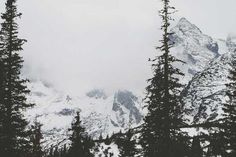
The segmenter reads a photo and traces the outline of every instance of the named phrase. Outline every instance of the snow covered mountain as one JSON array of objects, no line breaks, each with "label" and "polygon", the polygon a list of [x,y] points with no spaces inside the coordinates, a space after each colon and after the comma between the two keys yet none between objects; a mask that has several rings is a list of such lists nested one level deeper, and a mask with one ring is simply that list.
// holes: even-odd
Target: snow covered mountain
[{"label": "snow covered mountain", "polygon": [[206,64],[210,61],[218,57],[219,57],[222,52],[219,50],[219,46],[216,40],[215,40],[211,37],[202,33],[200,29],[198,27],[191,23],[185,18],[181,18],[178,23],[175,27],[170,30],[174,33],[171,37],[171,41],[174,42],[174,46],[172,50],[170,51],[179,59],[180,59],[186,63],[187,64],[180,65],[179,67],[185,74],[185,76],[183,80],[183,83],[188,83],[192,78],[195,74],[205,69]]},{"label": "snow covered mountain", "polygon": [[141,123],[143,117],[142,104],[141,98],[139,98],[129,91],[124,90],[120,90],[113,94],[108,95],[102,90],[96,89],[89,92],[84,95],[76,97],[72,97],[62,92],[57,91],[53,87],[48,85],[42,81],[34,81],[29,84],[29,88],[31,89],[31,95],[29,96],[29,100],[37,105],[32,109],[27,111],[26,115],[32,122],[37,116],[37,120],[41,122],[43,125],[42,129],[44,133],[46,141],[50,141],[49,145],[58,143],[62,142],[66,142],[69,133],[68,130],[75,115],[77,111],[81,111],[81,115],[83,123],[86,128],[88,132],[92,137],[97,138],[102,134],[103,136],[110,135],[115,132],[128,128],[131,122],[133,127]]},{"label": "snow covered mountain", "polygon": [[225,84],[229,82],[228,77],[229,71],[231,68],[231,64],[232,60],[236,60],[236,45],[234,41],[229,36],[227,40],[223,43],[225,44],[224,50],[225,54],[223,54],[214,60],[208,63],[204,70],[196,74],[189,83],[184,92],[185,98],[186,107],[190,112],[190,122],[194,123],[205,122],[213,120],[220,117],[222,113],[222,106],[224,102],[225,104],[226,98],[226,88]]},{"label": "snow covered mountain", "polygon": [[185,77],[182,80],[186,86],[183,92],[184,97],[187,111],[190,114],[185,116],[189,119],[189,123],[199,123],[213,120],[220,117],[222,113],[222,104],[225,103],[226,98],[225,91],[226,89],[225,84],[229,81],[227,77],[229,73],[231,61],[236,58],[235,51],[236,47],[235,36],[229,35],[226,40],[218,39],[214,39],[207,35],[203,34],[199,28],[193,24],[191,24],[186,18],[181,18],[177,25],[172,29],[173,34],[171,37],[172,42],[174,42],[173,54],[178,58],[186,62],[186,64],[178,65],[181,70],[185,73]]},{"label": "snow covered mountain", "polygon": [[[111,134],[120,130],[124,130],[128,128],[131,123],[133,127],[141,124],[144,116],[142,97],[138,96],[127,90],[121,90],[111,94],[106,94],[102,89],[96,89],[79,96],[73,97],[63,92],[57,90],[43,81],[39,80],[30,82],[29,87],[33,93],[29,97],[29,101],[35,102],[36,106],[32,109],[27,111],[26,115],[32,122],[36,116],[43,125],[43,129],[45,140],[51,142],[44,145],[48,147],[52,144],[60,143],[65,143],[69,133],[68,131],[74,116],[80,109],[83,123],[90,135],[96,138],[101,134],[105,137],[107,134]],[[183,60],[187,64],[176,65],[185,73],[185,77],[181,79],[186,86],[183,93],[185,97],[186,107],[189,111],[189,116],[190,123],[208,121],[220,116],[221,112],[221,106],[225,101],[225,83],[228,82],[227,75],[230,68],[230,63],[232,59],[236,59],[234,54],[236,46],[236,42],[234,42],[234,36],[229,36],[226,41],[215,39],[203,33],[198,27],[191,23],[186,18],[181,18],[176,26],[170,30],[174,33],[171,37],[171,41],[175,43],[171,52],[179,59]],[[198,116],[203,113],[201,117]]]}]

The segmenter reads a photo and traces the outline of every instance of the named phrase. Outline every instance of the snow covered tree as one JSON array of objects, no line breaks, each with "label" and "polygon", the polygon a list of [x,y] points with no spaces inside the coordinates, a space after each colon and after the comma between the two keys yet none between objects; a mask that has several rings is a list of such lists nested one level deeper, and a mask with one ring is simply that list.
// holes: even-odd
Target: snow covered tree
[{"label": "snow covered tree", "polygon": [[90,151],[90,150],[93,146],[92,140],[89,138],[86,132],[84,127],[81,126],[80,113],[81,112],[77,112],[77,114],[75,118],[75,120],[72,124],[72,128],[70,130],[72,131],[72,135],[70,137],[71,143],[72,141],[71,146],[68,153],[68,157],[89,157],[93,156]]},{"label": "snow covered tree", "polygon": [[7,0],[5,4],[7,10],[1,16],[2,20],[0,34],[0,51],[1,71],[4,73],[1,79],[2,81],[0,94],[1,92],[0,113],[1,114],[0,121],[0,152],[1,156],[8,157],[25,157],[28,152],[29,146],[29,132],[25,130],[28,123],[24,118],[22,112],[33,105],[26,102],[26,95],[30,92],[27,88],[25,84],[27,80],[21,78],[21,71],[23,60],[19,53],[19,52],[23,50],[22,47],[26,40],[18,38],[18,25],[16,21],[22,14],[17,12],[16,0]]},{"label": "snow covered tree", "polygon": [[179,60],[170,54],[170,50],[173,45],[173,41],[170,40],[170,36],[172,35],[169,30],[170,22],[171,18],[170,15],[175,8],[169,6],[170,0],[162,0],[164,5],[163,9],[160,12],[160,16],[162,20],[162,24],[161,28],[163,32],[161,43],[162,45],[158,48],[163,54],[159,56],[152,60],[152,67],[154,72],[154,76],[148,80],[149,84],[146,89],[147,90],[147,94],[146,98],[148,113],[144,119],[144,125],[142,131],[141,139],[141,143],[143,148],[143,157],[183,157],[185,154],[189,145],[188,141],[186,137],[187,135],[182,132],[178,127],[184,122],[183,117],[183,105],[181,102],[181,94],[182,86],[179,80],[184,74],[176,67],[175,67],[174,63],[184,63],[180,60]]}]

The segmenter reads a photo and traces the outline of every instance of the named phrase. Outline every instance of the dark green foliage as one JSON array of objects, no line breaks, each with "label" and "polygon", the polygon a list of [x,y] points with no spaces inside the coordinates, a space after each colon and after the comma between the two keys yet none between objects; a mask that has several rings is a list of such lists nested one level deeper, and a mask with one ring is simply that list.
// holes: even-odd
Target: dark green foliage
[{"label": "dark green foliage", "polygon": [[80,114],[78,111],[77,114],[75,118],[75,120],[72,124],[72,128],[70,129],[72,132],[72,134],[70,138],[71,142],[71,146],[68,153],[68,157],[89,157],[93,156],[90,149],[94,146],[92,139],[89,137],[85,130],[86,129],[81,126]]},{"label": "dark green foliage", "polygon": [[20,77],[23,60],[19,53],[22,49],[22,46],[26,40],[18,38],[18,25],[16,21],[22,14],[17,12],[16,0],[7,0],[6,5],[6,12],[1,15],[3,22],[1,23],[0,40],[0,58],[1,66],[0,70],[2,74],[0,81],[1,85],[0,92],[1,97],[0,104],[0,152],[1,156],[10,157],[26,157],[28,153],[29,145],[29,134],[31,133],[26,131],[27,121],[23,117],[22,112],[33,105],[26,102],[26,95],[30,92],[27,88],[25,84],[28,81],[20,78]]},{"label": "dark green foliage", "polygon": [[43,157],[44,153],[41,145],[42,143],[43,136],[41,130],[42,124],[41,124],[36,120],[38,119],[35,119],[34,123],[35,124],[31,126],[31,130],[32,134],[31,136],[32,148],[32,155],[30,156],[35,157]]},{"label": "dark green foliage", "polygon": [[[4,103],[3,102],[3,98],[4,88],[4,80],[5,76],[4,69],[4,65],[1,59],[0,61],[0,104]],[[1,113],[0,116],[2,115]]]},{"label": "dark green foliage", "polygon": [[54,148],[52,145],[49,151],[48,155],[45,156],[48,157],[68,157],[68,150],[66,145],[65,144],[63,148],[58,148],[56,145]]},{"label": "dark green foliage", "polygon": [[91,149],[93,149],[95,145],[93,140],[89,137],[85,130],[86,129],[82,127],[80,117],[80,112],[77,112],[77,114],[72,124],[72,125],[71,129],[68,130],[73,132],[72,133],[69,139],[71,140],[71,146],[69,147],[66,146],[68,145],[63,145],[65,146],[60,148],[57,146],[51,146],[47,154],[47,157],[91,157],[95,156],[91,153]]},{"label": "dark green foliage", "polygon": [[193,157],[202,157],[203,155],[203,151],[201,147],[201,143],[199,137],[194,137],[192,142],[191,155]]},{"label": "dark green foliage", "polygon": [[53,157],[59,157],[60,154],[57,146],[54,150],[53,155]]},{"label": "dark green foliage", "polygon": [[119,141],[118,139],[118,144],[117,142],[120,152],[120,157],[134,157],[137,152],[136,149],[136,141],[133,136],[134,136],[134,135],[131,130],[127,130],[129,131],[122,137],[120,137]]},{"label": "dark green foliage", "polygon": [[48,157],[53,157],[53,150],[54,152],[52,145],[51,148],[50,148]]},{"label": "dark green foliage", "polygon": [[1,141],[4,138],[5,134],[4,136],[3,120],[5,118],[4,115],[5,110],[3,108],[3,97],[4,93],[3,95],[4,91],[4,75],[5,75],[3,71],[4,70],[4,66],[1,60],[0,59],[0,154],[4,152],[3,143],[4,145],[3,141]]},{"label": "dark green foliage", "polygon": [[66,157],[68,152],[67,147],[65,144],[64,146],[61,150],[61,157]]},{"label": "dark green foliage", "polygon": [[111,144],[111,140],[110,139],[108,134],[104,142],[106,145],[107,145]]},{"label": "dark green foliage", "polygon": [[169,31],[170,22],[171,18],[170,16],[171,12],[174,8],[169,6],[169,0],[163,0],[164,6],[160,13],[161,18],[163,23],[161,28],[163,31],[163,37],[161,41],[162,45],[158,48],[163,54],[157,57],[153,60],[152,66],[154,73],[154,77],[148,80],[149,84],[146,89],[147,90],[147,94],[146,98],[148,113],[144,120],[145,121],[144,126],[142,131],[141,142],[144,152],[143,156],[148,157],[182,157],[186,155],[188,148],[189,144],[185,134],[177,127],[183,124],[183,106],[181,102],[181,98],[180,94],[183,86],[179,82],[179,78],[184,75],[179,69],[175,67],[173,63],[184,63],[170,54],[170,49],[173,43],[170,39],[170,35],[173,35]]},{"label": "dark green foliage", "polygon": [[103,140],[102,132],[99,137],[99,140]]},{"label": "dark green foliage", "polygon": [[210,131],[209,140],[210,143],[207,148],[208,148],[207,152],[207,156],[209,157],[216,156],[228,157],[227,154],[226,141],[224,131],[223,133],[221,129],[214,129],[214,131]]}]

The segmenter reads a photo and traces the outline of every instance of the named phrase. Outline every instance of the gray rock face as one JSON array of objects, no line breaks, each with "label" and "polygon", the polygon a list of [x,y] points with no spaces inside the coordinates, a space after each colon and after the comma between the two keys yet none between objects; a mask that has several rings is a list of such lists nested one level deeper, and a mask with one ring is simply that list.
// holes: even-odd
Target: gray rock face
[{"label": "gray rock face", "polygon": [[95,89],[91,91],[86,94],[88,97],[93,98],[100,99],[100,98],[104,99],[108,98],[107,97],[104,91],[100,89]]},{"label": "gray rock face", "polygon": [[186,108],[189,112],[190,120],[191,123],[200,123],[210,121],[221,117],[223,112],[222,109],[223,104],[225,103],[227,98],[226,95],[226,88],[225,84],[229,82],[228,78],[229,72],[231,68],[231,64],[232,60],[236,60],[236,56],[234,51],[227,52],[229,53],[224,54],[215,60],[209,63],[209,64],[205,69],[194,76],[184,91],[184,93]]},{"label": "gray rock face", "polygon": [[75,115],[76,111],[72,109],[64,108],[66,109],[62,109],[59,113],[58,111],[58,115],[67,116]]},{"label": "gray rock face", "polygon": [[112,110],[116,112],[120,112],[119,113],[120,116],[124,115],[124,112],[121,107],[119,103],[115,102],[113,104]]},{"label": "gray rock face", "polygon": [[112,110],[116,112],[121,116],[125,113],[124,110],[125,109],[127,109],[129,112],[129,117],[131,121],[135,121],[137,124],[141,121],[143,116],[142,115],[136,106],[138,99],[132,92],[126,91],[118,91],[115,95],[114,99],[113,106]]},{"label": "gray rock face", "polygon": [[185,83],[186,83],[191,80],[192,77],[197,73],[203,70],[204,70],[205,66],[212,60],[218,57],[219,57],[219,46],[217,42],[213,40],[210,36],[206,35],[195,25],[191,23],[186,19],[185,18],[181,18],[178,23],[175,27],[171,29],[172,34],[173,33],[170,37],[171,41],[174,43],[174,47],[171,51],[173,55],[174,55],[179,59],[183,60],[186,64],[182,64],[178,65],[181,70],[183,71],[186,76],[185,79],[186,79]]},{"label": "gray rock face", "polygon": [[211,44],[207,44],[206,46],[208,49],[216,54],[216,57],[220,56],[219,55],[219,47],[217,43],[209,43]]}]

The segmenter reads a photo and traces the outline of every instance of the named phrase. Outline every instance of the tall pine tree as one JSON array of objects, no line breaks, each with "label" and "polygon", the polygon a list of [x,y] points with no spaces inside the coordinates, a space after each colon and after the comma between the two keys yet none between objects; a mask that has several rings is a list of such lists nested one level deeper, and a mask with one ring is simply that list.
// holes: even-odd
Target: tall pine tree
[{"label": "tall pine tree", "polygon": [[134,135],[132,131],[131,130],[130,128],[125,135],[123,136],[125,137],[121,137],[119,140],[118,146],[120,151],[120,157],[133,157],[137,154],[136,145],[136,140],[134,139]]},{"label": "tall pine tree", "polygon": [[161,46],[157,48],[164,53],[152,60],[152,67],[154,72],[154,76],[148,80],[149,84],[146,89],[147,93],[146,99],[148,112],[144,120],[144,124],[142,132],[141,141],[143,148],[143,157],[184,157],[188,146],[187,140],[185,139],[184,135],[178,127],[183,123],[183,106],[181,102],[181,98],[180,94],[183,87],[178,79],[184,75],[178,68],[174,66],[174,63],[183,63],[182,61],[177,59],[172,55],[170,53],[170,49],[173,45],[173,42],[169,39],[172,34],[169,30],[170,22],[172,19],[170,16],[174,8],[169,5],[170,1],[168,0],[162,0],[164,5],[162,10],[160,10],[160,16],[162,20],[162,24],[161,29],[163,32],[161,43]]},{"label": "tall pine tree", "polygon": [[26,95],[30,93],[25,84],[28,81],[20,78],[20,77],[23,60],[19,53],[22,49],[22,45],[27,41],[18,37],[18,25],[16,21],[22,14],[17,12],[16,0],[8,0],[5,4],[7,10],[0,17],[4,20],[1,24],[0,37],[0,53],[1,71],[3,74],[1,77],[1,88],[0,115],[0,152],[1,156],[8,157],[25,157],[28,151],[29,145],[28,137],[29,137],[27,130],[26,132],[27,121],[23,117],[22,112],[33,105],[26,102]]},{"label": "tall pine tree", "polygon": [[37,118],[36,118],[33,125],[31,127],[31,135],[32,133],[31,137],[32,149],[32,155],[30,156],[35,157],[43,157],[44,153],[42,147],[42,141],[43,137],[41,129],[42,125],[43,124],[40,124],[37,120]]},{"label": "tall pine tree", "polygon": [[93,142],[92,141],[89,137],[85,130],[85,128],[81,126],[80,112],[77,112],[77,114],[75,118],[75,120],[72,124],[72,128],[70,129],[72,132],[72,134],[70,138],[71,142],[71,147],[69,148],[68,157],[91,157],[93,156],[90,150],[93,146]]}]

